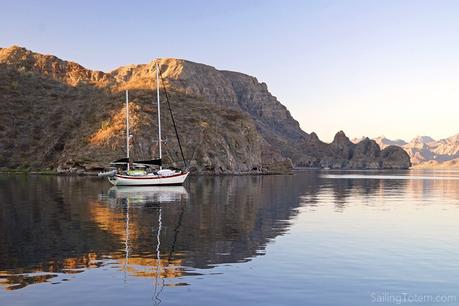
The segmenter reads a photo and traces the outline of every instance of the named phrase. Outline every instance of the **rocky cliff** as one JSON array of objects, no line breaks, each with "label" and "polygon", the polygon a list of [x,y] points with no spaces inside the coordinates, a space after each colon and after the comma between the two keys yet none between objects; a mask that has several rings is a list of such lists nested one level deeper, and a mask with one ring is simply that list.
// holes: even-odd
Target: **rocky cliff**
[{"label": "rocky cliff", "polygon": [[[92,71],[75,63],[61,60],[54,56],[35,53],[20,47],[0,48],[0,168],[41,169],[47,168],[74,171],[98,170],[112,160],[125,155],[125,133],[124,90],[129,89],[131,126],[133,134],[131,152],[134,158],[154,158],[157,147],[156,135],[157,131],[156,108],[154,104],[155,74],[155,63],[124,66],[110,72]],[[172,107],[183,143],[185,156],[194,171],[201,173],[248,173],[287,172],[294,166],[304,166],[346,168],[409,168],[402,150],[393,149],[380,151],[369,139],[357,144],[352,144],[343,133],[338,133],[332,144],[323,143],[314,133],[308,134],[301,130],[298,123],[278,100],[270,94],[265,83],[261,83],[255,78],[241,73],[218,70],[210,66],[177,59],[160,59],[159,64],[171,99]],[[173,165],[182,167],[170,118],[164,104],[163,133],[165,140],[165,161]]]},{"label": "rocky cliff", "polygon": [[323,157],[318,162],[319,166],[325,168],[370,169],[408,169],[411,165],[409,157],[403,150],[395,146],[389,146],[381,150],[377,143],[373,140],[366,138],[355,144],[341,131],[336,134],[332,143],[324,146]]}]

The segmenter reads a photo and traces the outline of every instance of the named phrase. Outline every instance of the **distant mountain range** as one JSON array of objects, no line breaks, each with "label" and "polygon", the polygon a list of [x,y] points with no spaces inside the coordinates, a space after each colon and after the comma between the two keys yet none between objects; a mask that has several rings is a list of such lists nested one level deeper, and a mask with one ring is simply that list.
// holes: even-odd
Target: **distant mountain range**
[{"label": "distant mountain range", "polygon": [[[458,134],[444,139],[436,140],[429,136],[417,136],[409,142],[407,142],[401,139],[392,140],[382,136],[372,139],[383,149],[391,145],[401,146],[409,155],[413,166],[417,168],[459,168],[459,132]],[[360,139],[353,139],[353,142],[360,141]]]}]

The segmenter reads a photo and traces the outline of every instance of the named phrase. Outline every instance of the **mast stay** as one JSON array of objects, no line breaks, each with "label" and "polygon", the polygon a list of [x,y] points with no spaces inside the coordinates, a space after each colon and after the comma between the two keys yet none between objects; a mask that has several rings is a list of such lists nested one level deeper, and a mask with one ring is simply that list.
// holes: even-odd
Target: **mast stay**
[{"label": "mast stay", "polygon": [[[159,83],[160,85],[159,76],[159,68],[158,61],[156,61],[156,77],[157,97],[157,106],[158,126],[158,134],[159,154],[159,158],[161,161],[162,157],[162,147],[161,128],[161,117],[160,106],[160,102]],[[162,169],[162,165],[160,165],[160,170]]]},{"label": "mast stay", "polygon": [[129,172],[129,159],[130,155],[129,148],[130,141],[129,128],[129,99],[128,90],[126,90],[126,140],[127,164],[127,169]]},{"label": "mast stay", "polygon": [[[178,132],[175,121],[172,111],[169,99],[169,96],[167,92],[164,79],[161,72],[159,68],[158,62],[156,62],[157,72],[157,79],[159,79],[160,78],[164,91],[168,108],[172,121],[175,133],[178,143],[182,159],[186,169],[188,166],[186,160],[184,156],[183,150]],[[157,89],[158,95],[158,106],[159,104],[159,89]],[[159,88],[159,82],[156,87]],[[159,110],[159,105],[158,107],[158,112]],[[159,78],[158,78],[158,74],[159,74]]]}]

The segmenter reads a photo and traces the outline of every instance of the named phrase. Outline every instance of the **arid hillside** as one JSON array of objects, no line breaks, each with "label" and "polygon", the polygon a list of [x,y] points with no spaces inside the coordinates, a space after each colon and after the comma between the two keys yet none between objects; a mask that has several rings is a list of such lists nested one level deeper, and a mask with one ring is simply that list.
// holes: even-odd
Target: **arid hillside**
[{"label": "arid hillside", "polygon": [[[111,161],[125,155],[125,119],[124,90],[129,89],[132,143],[131,147],[132,157],[142,159],[156,157],[157,133],[155,98],[155,63],[124,66],[108,73],[89,70],[76,63],[65,61],[51,55],[38,54],[21,47],[13,46],[0,50],[0,167],[9,169],[54,170],[74,172],[98,171]],[[308,134],[301,130],[298,123],[278,100],[270,94],[265,83],[261,83],[255,78],[238,72],[220,71],[210,66],[177,59],[159,59],[159,63],[183,145],[185,156],[194,172],[214,174],[225,173],[269,173],[288,172],[294,166],[345,168],[406,168],[410,166],[408,156],[396,147],[380,150],[371,139],[353,145],[341,131],[332,144],[324,144],[314,133]],[[161,90],[162,108],[162,120],[166,162],[175,166],[183,166],[165,101],[164,90]]]}]

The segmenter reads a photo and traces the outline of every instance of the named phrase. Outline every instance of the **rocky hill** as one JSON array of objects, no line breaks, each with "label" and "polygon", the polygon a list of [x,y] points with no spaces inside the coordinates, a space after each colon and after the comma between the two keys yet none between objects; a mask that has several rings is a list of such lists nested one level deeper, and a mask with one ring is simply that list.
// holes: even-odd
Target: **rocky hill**
[{"label": "rocky hill", "polygon": [[323,155],[319,162],[320,167],[327,168],[370,169],[405,169],[411,166],[409,156],[397,146],[389,146],[381,150],[377,143],[373,140],[366,138],[355,144],[341,131],[336,134],[332,143],[324,146],[326,148],[319,150]]},{"label": "rocky hill", "polygon": [[454,158],[456,159],[453,159],[441,162],[437,160],[430,160],[421,162],[414,165],[415,168],[420,169],[459,169],[459,158]]},{"label": "rocky hill", "polygon": [[[17,46],[0,49],[0,128],[0,167],[11,169],[57,169],[74,172],[97,171],[111,161],[125,155],[125,133],[124,90],[128,89],[130,96],[130,117],[133,137],[131,151],[134,158],[155,158],[157,125],[154,94],[155,86],[155,63],[124,66],[110,72],[92,71],[72,62],[62,60],[54,56],[39,54]],[[255,78],[238,72],[220,71],[210,66],[177,59],[163,58],[158,61],[171,99],[172,107],[183,143],[185,156],[195,172],[216,174],[223,173],[273,173],[289,171],[294,166],[345,168],[406,168],[410,166],[408,155],[396,147],[388,147],[381,151],[375,142],[367,139],[358,144],[352,144],[342,132],[338,133],[332,144],[323,143],[314,133],[308,134],[301,130],[298,123],[278,100],[270,94],[265,83],[261,83]],[[164,104],[163,131],[165,139],[165,161],[176,166],[182,166],[180,160],[170,118]]]},{"label": "rocky hill", "polygon": [[459,134],[455,135],[438,141],[429,136],[418,136],[414,138],[409,142],[400,139],[396,140],[391,140],[383,136],[372,139],[380,146],[381,150],[390,145],[398,146],[404,149],[410,157],[412,164],[417,168],[459,168]]},{"label": "rocky hill", "polygon": [[432,138],[427,136],[421,136],[417,137],[402,147],[410,156],[413,163],[419,167],[457,167],[457,160],[459,157],[459,134],[454,135],[454,136],[436,141]]}]

